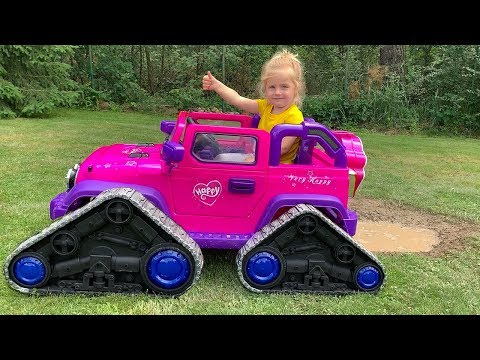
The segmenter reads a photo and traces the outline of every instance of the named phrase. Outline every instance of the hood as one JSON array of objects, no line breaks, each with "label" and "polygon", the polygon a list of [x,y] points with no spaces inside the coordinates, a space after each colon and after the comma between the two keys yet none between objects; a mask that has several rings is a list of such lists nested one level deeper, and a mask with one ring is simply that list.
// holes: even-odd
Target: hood
[{"label": "hood", "polygon": [[157,172],[161,170],[161,144],[112,144],[114,145],[103,146],[97,149],[86,158],[80,165],[77,177],[77,182],[88,179],[91,180],[123,181],[127,182],[132,180],[140,175],[144,175],[152,172]]}]

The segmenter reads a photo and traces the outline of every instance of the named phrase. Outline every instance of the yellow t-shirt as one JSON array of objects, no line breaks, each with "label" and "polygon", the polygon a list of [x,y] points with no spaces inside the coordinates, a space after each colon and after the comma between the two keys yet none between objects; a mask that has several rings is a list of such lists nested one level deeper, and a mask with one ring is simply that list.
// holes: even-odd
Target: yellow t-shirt
[{"label": "yellow t-shirt", "polygon": [[[267,99],[257,99],[260,117],[258,128],[270,132],[275,125],[280,124],[301,124],[304,120],[303,115],[295,103],[281,114],[272,114],[273,105],[267,105]],[[281,156],[280,163],[287,164],[291,164],[298,150],[300,142],[300,138],[298,137],[288,152]]]}]

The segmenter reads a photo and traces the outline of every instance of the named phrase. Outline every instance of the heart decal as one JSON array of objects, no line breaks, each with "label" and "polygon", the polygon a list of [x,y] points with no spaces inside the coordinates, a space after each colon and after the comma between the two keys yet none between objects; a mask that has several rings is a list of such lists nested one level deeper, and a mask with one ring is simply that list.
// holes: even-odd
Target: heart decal
[{"label": "heart decal", "polygon": [[213,180],[206,184],[202,183],[198,183],[194,186],[193,191],[194,196],[200,201],[206,205],[211,206],[215,203],[219,196],[222,190],[221,183],[217,180]]}]

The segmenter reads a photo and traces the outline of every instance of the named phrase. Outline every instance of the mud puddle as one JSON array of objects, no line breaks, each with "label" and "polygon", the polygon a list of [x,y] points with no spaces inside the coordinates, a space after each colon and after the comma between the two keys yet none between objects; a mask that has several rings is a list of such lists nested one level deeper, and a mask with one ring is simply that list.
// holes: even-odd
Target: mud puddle
[{"label": "mud puddle", "polygon": [[358,219],[357,230],[354,239],[373,252],[421,252],[431,256],[438,256],[451,250],[460,250],[464,248],[467,238],[478,237],[480,233],[480,225],[472,222],[441,215],[436,215],[406,206],[367,198],[355,198],[350,200],[350,207],[357,212]]},{"label": "mud puddle", "polygon": [[432,250],[434,246],[440,242],[437,232],[430,229],[407,227],[382,221],[375,222],[371,221],[359,221],[357,225],[357,232],[353,238],[364,246],[364,247],[373,252],[427,252]]}]

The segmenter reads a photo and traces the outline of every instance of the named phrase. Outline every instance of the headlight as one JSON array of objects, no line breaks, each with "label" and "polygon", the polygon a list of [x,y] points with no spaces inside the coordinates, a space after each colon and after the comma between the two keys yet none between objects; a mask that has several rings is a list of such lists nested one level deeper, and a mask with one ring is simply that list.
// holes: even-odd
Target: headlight
[{"label": "headlight", "polygon": [[78,171],[80,167],[80,165],[79,164],[75,164],[74,167],[69,169],[65,177],[67,180],[67,191],[71,189],[75,184],[76,179]]}]

